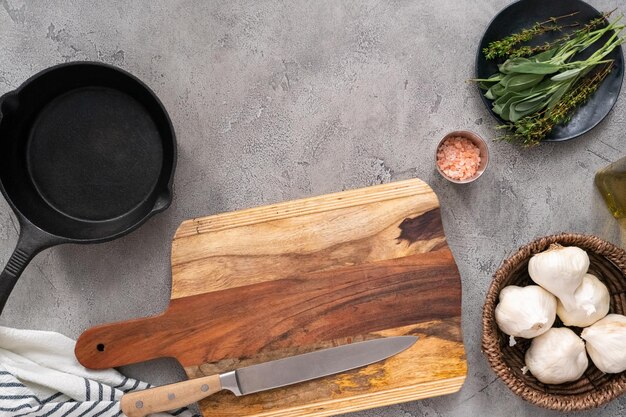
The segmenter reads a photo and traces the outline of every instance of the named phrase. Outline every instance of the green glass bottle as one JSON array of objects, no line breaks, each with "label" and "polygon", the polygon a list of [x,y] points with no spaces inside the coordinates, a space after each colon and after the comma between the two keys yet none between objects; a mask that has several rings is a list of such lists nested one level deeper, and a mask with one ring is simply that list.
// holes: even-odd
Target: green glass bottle
[{"label": "green glass bottle", "polygon": [[607,205],[613,216],[619,219],[626,218],[626,157],[609,165],[596,173],[595,179],[595,183],[603,197]]}]

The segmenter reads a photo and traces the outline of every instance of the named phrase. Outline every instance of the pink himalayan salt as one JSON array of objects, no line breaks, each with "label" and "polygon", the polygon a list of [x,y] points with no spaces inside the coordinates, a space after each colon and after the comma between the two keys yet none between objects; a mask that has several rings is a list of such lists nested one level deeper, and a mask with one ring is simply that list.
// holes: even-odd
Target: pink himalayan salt
[{"label": "pink himalayan salt", "polygon": [[437,152],[437,165],[444,174],[454,180],[465,180],[474,176],[478,170],[481,161],[479,148],[467,138],[459,137],[450,137],[441,144]]}]

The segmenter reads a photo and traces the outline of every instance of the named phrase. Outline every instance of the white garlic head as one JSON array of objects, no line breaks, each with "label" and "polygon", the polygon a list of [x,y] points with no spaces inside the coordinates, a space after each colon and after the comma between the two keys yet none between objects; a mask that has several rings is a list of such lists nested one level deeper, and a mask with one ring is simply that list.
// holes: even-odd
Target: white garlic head
[{"label": "white garlic head", "polygon": [[593,362],[597,368],[606,373],[618,373],[626,370],[626,316],[615,314],[610,314],[588,327],[584,329],[581,336],[586,342],[587,351]]},{"label": "white garlic head", "polygon": [[568,328],[552,328],[543,334],[533,339],[525,357],[525,363],[531,373],[540,381],[547,384],[559,384],[579,379],[587,369],[588,361],[584,341]]},{"label": "white garlic head", "polygon": [[556,244],[552,244],[549,249],[541,253],[534,255],[530,260],[528,266],[528,271],[530,276],[533,281],[556,296],[562,303],[566,310],[576,309],[574,293],[581,283],[583,278],[587,271],[589,266],[589,257],[585,251],[575,246],[566,247]]},{"label": "white garlic head", "polygon": [[502,289],[499,295],[499,302],[495,310],[495,317],[499,328],[505,333],[511,336],[526,338],[532,338],[542,334],[550,329],[556,318],[556,310],[557,302],[554,296],[539,286],[534,285],[524,287],[514,286],[508,286]]},{"label": "white garlic head", "polygon": [[610,295],[606,286],[598,278],[591,274],[585,274],[581,284],[574,293],[575,307],[567,311],[560,300],[558,300],[557,309],[557,314],[562,321],[567,326],[571,326],[586,327],[591,325],[607,315],[610,307]]}]

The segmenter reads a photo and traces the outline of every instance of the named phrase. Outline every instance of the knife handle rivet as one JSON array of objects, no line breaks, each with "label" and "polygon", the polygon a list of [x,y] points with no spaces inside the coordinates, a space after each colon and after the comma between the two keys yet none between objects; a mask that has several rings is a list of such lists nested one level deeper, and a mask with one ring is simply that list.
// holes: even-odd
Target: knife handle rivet
[{"label": "knife handle rivet", "polygon": [[142,401],[137,401],[135,404],[136,408],[140,409],[143,408],[143,404],[144,405]]},{"label": "knife handle rivet", "polygon": [[210,389],[209,388],[208,384],[204,384],[201,386],[201,390],[204,392],[206,392]]},{"label": "knife handle rivet", "polygon": [[169,393],[168,396],[168,400],[170,400],[170,401],[175,399],[175,394],[173,393]]}]

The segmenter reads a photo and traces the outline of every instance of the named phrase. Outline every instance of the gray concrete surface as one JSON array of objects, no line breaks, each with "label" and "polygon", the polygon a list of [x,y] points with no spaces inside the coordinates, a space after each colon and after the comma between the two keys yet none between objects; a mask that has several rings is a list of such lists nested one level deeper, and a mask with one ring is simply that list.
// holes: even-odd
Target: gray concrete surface
[{"label": "gray concrete surface", "polygon": [[[609,215],[591,181],[596,170],[626,154],[625,91],[610,116],[591,133],[573,141],[523,150],[504,143],[489,143],[492,164],[482,178],[471,185],[456,186],[442,180],[433,168],[434,145],[448,130],[471,129],[488,138],[494,138],[493,123],[474,87],[464,81],[472,76],[475,50],[484,27],[508,1],[256,1],[44,1],[0,0],[0,95],[15,88],[29,76],[53,64],[77,60],[96,60],[118,65],[143,79],[162,99],[170,113],[178,136],[179,154],[173,206],[128,237],[96,246],[61,246],[41,252],[26,270],[0,319],[1,324],[24,328],[56,330],[74,338],[91,325],[160,313],[168,304],[170,284],[169,251],[172,234],[183,219],[413,177],[427,181],[440,197],[448,239],[459,265],[463,282],[463,326],[469,366],[468,380],[458,394],[356,413],[354,417],[558,415],[524,403],[496,378],[480,351],[480,316],[484,296],[494,270],[515,248],[539,236],[561,231],[590,233],[625,246],[626,235]],[[124,368],[124,372],[156,384],[178,381],[185,376],[177,362],[167,359]],[[8,259],[17,239],[16,220],[5,201],[0,198],[0,265]],[[626,398],[622,398],[601,409],[585,413],[591,416],[625,416]],[[592,0],[598,9],[626,8],[624,1]]]}]

